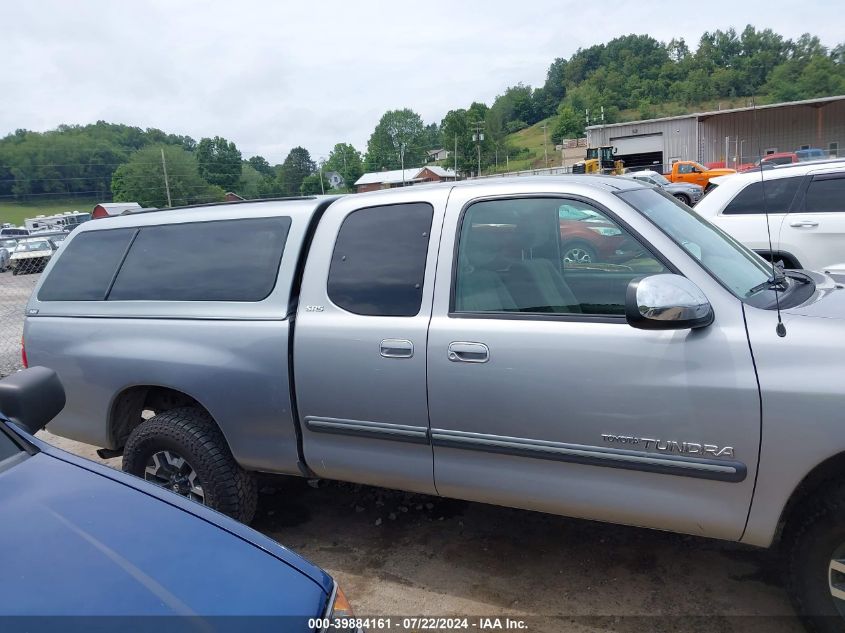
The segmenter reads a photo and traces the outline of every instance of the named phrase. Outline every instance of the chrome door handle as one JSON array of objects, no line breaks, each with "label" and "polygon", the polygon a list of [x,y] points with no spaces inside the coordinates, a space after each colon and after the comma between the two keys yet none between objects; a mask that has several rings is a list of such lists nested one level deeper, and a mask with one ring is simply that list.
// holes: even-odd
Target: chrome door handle
[{"label": "chrome door handle", "polygon": [[485,345],[481,343],[467,342],[451,342],[448,347],[448,359],[453,362],[481,363],[485,363],[489,361],[489,348]]},{"label": "chrome door handle", "polygon": [[802,220],[798,221],[789,222],[791,227],[802,228],[814,228],[819,226],[819,222],[810,220]]},{"label": "chrome door handle", "polygon": [[383,339],[380,344],[380,356],[387,358],[409,358],[413,357],[414,351],[414,345],[410,340],[402,339]]}]

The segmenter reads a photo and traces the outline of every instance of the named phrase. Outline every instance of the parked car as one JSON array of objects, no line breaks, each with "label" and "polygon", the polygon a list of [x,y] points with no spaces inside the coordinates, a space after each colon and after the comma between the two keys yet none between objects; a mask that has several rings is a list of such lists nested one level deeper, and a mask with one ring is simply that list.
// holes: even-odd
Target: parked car
[{"label": "parked car", "polygon": [[636,258],[642,251],[640,245],[623,234],[617,226],[595,211],[588,205],[579,205],[570,203],[559,206],[560,246],[564,266],[587,265],[593,266],[600,263],[608,263],[615,264],[628,262]]},{"label": "parked car", "polygon": [[810,161],[825,160],[829,158],[828,152],[824,150],[816,148],[809,148],[807,149],[799,149],[795,151],[799,161],[802,162]]},{"label": "parked car", "polygon": [[670,181],[676,183],[682,182],[700,185],[706,192],[709,187],[710,179],[735,173],[737,170],[722,168],[707,168],[695,161],[681,160],[672,164],[671,171],[663,175]]},{"label": "parked car", "polygon": [[737,171],[741,173],[749,171],[770,168],[776,166],[795,164],[800,161],[799,155],[795,152],[780,152],[766,155],[759,160],[753,163],[746,163],[739,166]]},{"label": "parked car", "polygon": [[[845,160],[792,165],[716,179],[717,188],[706,196],[695,208],[696,212],[766,258],[782,261],[786,267],[845,273]],[[768,243],[771,232],[771,249]]]},{"label": "parked car", "polygon": [[[842,431],[842,373],[845,354],[845,291],[827,275],[805,272],[774,273],[767,262],[664,192],[630,179],[593,175],[482,180],[403,188],[345,196],[245,202],[130,214],[86,223],[73,233],[42,275],[26,307],[24,351],[31,362],[55,368],[67,388],[68,405],[52,424],[52,432],[123,454],[123,470],[167,485],[156,456],[165,451],[196,474],[203,502],[246,521],[255,512],[255,471],[341,480],[766,546],[782,542],[788,555],[791,592],[801,613],[834,615],[845,609],[845,435]],[[640,247],[632,266],[572,266],[562,258],[560,212],[562,204],[581,209]]]},{"label": "parked car", "polygon": [[5,226],[0,229],[0,238],[13,237],[19,238],[20,237],[24,237],[29,235],[29,231],[27,229],[14,227],[10,226]]},{"label": "parked car", "polygon": [[14,275],[39,272],[43,271],[48,262],[57,249],[56,244],[46,237],[40,237],[36,238],[28,238],[20,239],[10,257],[10,264]]},{"label": "parked car", "polygon": [[210,616],[264,616],[275,631],[321,631],[320,619],[352,616],[346,598],[328,574],[274,541],[206,507],[124,473],[60,450],[32,436],[65,406],[65,394],[54,371],[35,366],[0,381],[0,511],[0,534],[5,544],[0,572],[0,617],[29,616],[112,616],[108,628],[134,628],[138,616],[198,616],[197,623]]},{"label": "parked car", "polygon": [[641,171],[629,172],[623,175],[638,181],[643,182],[659,187],[663,189],[688,206],[692,206],[698,202],[703,195],[704,188],[700,185],[684,182],[679,182],[673,183],[660,173],[649,170],[643,170]]}]

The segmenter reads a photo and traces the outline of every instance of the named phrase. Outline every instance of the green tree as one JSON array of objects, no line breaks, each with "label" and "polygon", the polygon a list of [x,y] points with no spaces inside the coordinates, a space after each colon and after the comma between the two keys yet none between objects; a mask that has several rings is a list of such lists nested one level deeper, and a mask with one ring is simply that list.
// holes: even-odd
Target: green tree
[{"label": "green tree", "polygon": [[240,180],[242,168],[242,158],[241,153],[233,143],[219,136],[212,138],[204,138],[200,140],[196,150],[196,154],[200,172],[204,179],[227,190],[232,190],[236,188]]},{"label": "green tree", "polygon": [[329,191],[332,187],[322,172],[317,172],[309,175],[304,178],[300,187],[300,193],[303,195],[320,195]]},{"label": "green tree", "polygon": [[275,170],[263,156],[254,156],[249,158],[246,162],[254,169],[266,177],[275,177]]},{"label": "green tree", "polygon": [[255,199],[261,197],[261,189],[266,177],[249,163],[245,163],[242,168],[241,177],[235,192],[247,199]]},{"label": "green tree", "polygon": [[204,180],[200,174],[195,156],[178,146],[155,146],[142,149],[132,154],[128,162],[117,169],[112,179],[111,188],[115,201],[135,201],[143,206],[166,207],[168,202],[164,172],[161,159],[161,151],[163,150],[166,162],[170,194],[173,206],[220,201],[224,196],[223,189]]},{"label": "green tree", "polygon": [[425,161],[427,148],[425,127],[419,115],[410,109],[406,108],[401,110],[390,110],[383,115],[369,138],[365,161],[366,171],[375,171],[399,169],[403,163],[405,168],[420,167]]},{"label": "green tree", "polygon": [[351,144],[345,143],[337,143],[331,151],[324,166],[324,170],[335,171],[339,173],[344,180],[346,188],[351,188],[364,172],[361,154]]},{"label": "green tree", "polygon": [[301,190],[304,179],[313,173],[316,168],[316,164],[311,158],[308,150],[298,145],[292,149],[278,170],[277,185],[278,183],[278,193],[283,196],[297,196],[301,194]]},{"label": "green tree", "polygon": [[552,128],[551,138],[554,143],[559,143],[564,139],[580,138],[584,135],[585,120],[584,116],[574,110],[571,106],[565,105],[560,106],[557,117]]}]

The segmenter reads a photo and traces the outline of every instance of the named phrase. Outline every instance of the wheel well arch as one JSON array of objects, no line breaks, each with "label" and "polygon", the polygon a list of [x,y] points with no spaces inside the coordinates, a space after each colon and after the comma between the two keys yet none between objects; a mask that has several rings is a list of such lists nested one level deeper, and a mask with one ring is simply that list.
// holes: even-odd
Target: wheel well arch
[{"label": "wheel well arch", "polygon": [[126,387],[116,395],[112,403],[108,421],[108,435],[112,446],[119,449],[124,446],[128,437],[135,428],[144,421],[146,412],[159,413],[169,410],[182,407],[192,407],[200,409],[208,413],[210,417],[214,419],[207,407],[194,397],[177,389],[161,385],[136,385]]},{"label": "wheel well arch", "polygon": [[800,262],[796,256],[787,251],[775,250],[771,251],[767,250],[755,250],[759,255],[768,261],[772,261],[773,260],[778,261],[782,260],[787,268],[801,268]]},{"label": "wheel well arch", "polygon": [[800,516],[806,502],[813,498],[816,494],[827,486],[842,481],[845,470],[845,450],[828,458],[813,468],[801,481],[791,494],[781,513],[776,540],[783,536],[784,530],[788,530],[791,522],[796,516]]}]

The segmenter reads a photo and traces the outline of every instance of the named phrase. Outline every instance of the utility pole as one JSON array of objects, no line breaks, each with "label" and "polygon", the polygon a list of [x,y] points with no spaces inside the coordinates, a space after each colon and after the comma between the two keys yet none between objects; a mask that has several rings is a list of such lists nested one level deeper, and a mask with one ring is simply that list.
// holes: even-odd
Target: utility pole
[{"label": "utility pole", "polygon": [[402,187],[405,187],[404,161],[404,143],[400,143],[400,159],[402,175]]},{"label": "utility pole", "polygon": [[321,162],[318,167],[319,167],[319,176],[321,188],[321,192],[324,196],[325,194],[324,186],[323,182],[322,167],[323,166],[322,162]]},{"label": "utility pole", "polygon": [[544,122],[542,126],[544,138],[543,146],[544,144],[544,163],[546,168],[548,168],[548,163],[547,140],[547,133],[546,135],[547,128],[547,124]]},{"label": "utility pole", "polygon": [[478,165],[477,177],[480,177],[481,173],[481,153],[480,149],[481,143],[484,139],[484,134],[481,130],[485,122],[482,121],[477,121],[471,124],[475,126],[475,132],[473,135],[472,140],[477,143]]},{"label": "utility pole", "polygon": [[168,204],[168,207],[172,207],[171,194],[170,195],[169,182],[166,167],[166,163],[163,148],[160,148],[164,179],[165,185]]},{"label": "utility pole", "polygon": [[454,152],[454,163],[455,179],[457,182],[457,157],[458,159],[457,146],[458,136],[456,133],[455,137]]}]

